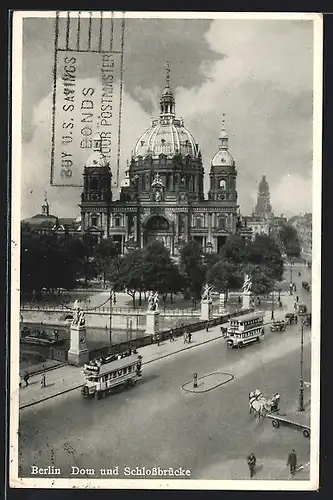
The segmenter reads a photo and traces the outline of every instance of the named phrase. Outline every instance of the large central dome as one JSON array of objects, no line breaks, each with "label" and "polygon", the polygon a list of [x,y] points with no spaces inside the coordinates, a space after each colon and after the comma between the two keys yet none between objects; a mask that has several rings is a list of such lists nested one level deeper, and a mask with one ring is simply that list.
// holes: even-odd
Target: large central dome
[{"label": "large central dome", "polygon": [[154,158],[162,154],[172,157],[178,154],[184,156],[189,155],[193,158],[197,158],[199,153],[198,147],[192,134],[188,131],[184,125],[183,119],[177,119],[175,115],[175,100],[169,84],[169,74],[167,71],[166,86],[160,99],[160,115],[159,119],[153,119],[151,125],[141,136],[136,143],[133,153],[134,158],[140,156],[145,157],[149,155]]},{"label": "large central dome", "polygon": [[171,118],[167,120],[160,120],[153,120],[151,125],[142,135],[137,142],[134,149],[134,156],[144,156],[151,155],[152,157],[161,155],[162,154],[173,156],[180,153],[183,156],[189,155],[192,157],[198,157],[198,147],[192,134],[188,131],[184,125],[183,120],[179,120],[175,118]]}]

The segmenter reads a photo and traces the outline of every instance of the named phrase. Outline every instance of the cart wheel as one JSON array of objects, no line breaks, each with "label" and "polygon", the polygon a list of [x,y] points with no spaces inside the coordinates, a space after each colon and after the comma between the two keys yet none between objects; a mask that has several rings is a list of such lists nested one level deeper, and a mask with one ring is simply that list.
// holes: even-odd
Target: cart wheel
[{"label": "cart wheel", "polygon": [[280,424],[277,420],[273,419],[272,422],[273,427],[275,428],[279,428],[280,426]]},{"label": "cart wheel", "polygon": [[305,438],[309,438],[310,436],[310,431],[308,429],[304,429],[303,431],[303,435]]}]

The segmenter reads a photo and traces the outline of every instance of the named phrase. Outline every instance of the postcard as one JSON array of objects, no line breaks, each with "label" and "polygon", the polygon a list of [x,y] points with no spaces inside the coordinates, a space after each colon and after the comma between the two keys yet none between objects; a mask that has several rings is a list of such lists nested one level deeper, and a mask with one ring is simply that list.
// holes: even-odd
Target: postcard
[{"label": "postcard", "polygon": [[277,13],[65,11],[16,11],[12,18],[12,131],[11,180],[10,487],[35,488],[252,490],[316,490],[319,486],[319,437],[322,115],[323,21],[319,13]]}]

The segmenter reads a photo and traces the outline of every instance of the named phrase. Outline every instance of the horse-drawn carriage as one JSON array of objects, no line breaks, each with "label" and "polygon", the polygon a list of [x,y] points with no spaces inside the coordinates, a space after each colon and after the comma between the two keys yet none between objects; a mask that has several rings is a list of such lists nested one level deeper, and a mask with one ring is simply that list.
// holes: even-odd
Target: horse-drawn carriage
[{"label": "horse-drawn carriage", "polygon": [[280,412],[279,406],[280,396],[278,393],[274,394],[270,399],[263,395],[259,389],[257,389],[249,393],[249,412],[256,414],[259,419],[267,417],[267,418],[271,419],[273,427],[277,429],[281,425],[285,425],[302,431],[304,437],[309,438],[310,436],[310,425],[309,418],[306,414],[305,416],[295,415],[289,416]]},{"label": "horse-drawn carriage", "polygon": [[265,417],[268,413],[277,412],[279,409],[280,394],[276,393],[271,398],[267,398],[259,389],[254,390],[249,393],[249,409],[250,413],[254,412],[259,418]]}]

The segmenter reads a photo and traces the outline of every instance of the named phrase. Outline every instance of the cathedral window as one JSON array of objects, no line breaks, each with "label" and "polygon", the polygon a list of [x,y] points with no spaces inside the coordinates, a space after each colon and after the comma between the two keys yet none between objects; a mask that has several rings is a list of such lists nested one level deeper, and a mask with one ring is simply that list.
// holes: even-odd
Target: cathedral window
[{"label": "cathedral window", "polygon": [[90,185],[90,189],[93,191],[97,191],[98,189],[98,179],[94,178],[92,180],[91,178]]},{"label": "cathedral window", "polygon": [[226,181],[225,179],[221,179],[219,182],[219,185],[220,189],[224,189],[222,190],[226,189]]},{"label": "cathedral window", "polygon": [[197,216],[195,220],[195,227],[198,229],[202,228],[202,220],[201,216]]},{"label": "cathedral window", "polygon": [[94,226],[98,226],[98,215],[94,214],[95,215],[91,215],[91,225]]},{"label": "cathedral window", "polygon": [[219,229],[227,227],[226,226],[226,217],[224,216],[219,216],[218,219],[218,227]]}]

